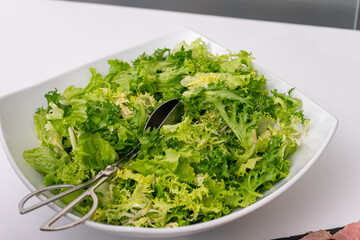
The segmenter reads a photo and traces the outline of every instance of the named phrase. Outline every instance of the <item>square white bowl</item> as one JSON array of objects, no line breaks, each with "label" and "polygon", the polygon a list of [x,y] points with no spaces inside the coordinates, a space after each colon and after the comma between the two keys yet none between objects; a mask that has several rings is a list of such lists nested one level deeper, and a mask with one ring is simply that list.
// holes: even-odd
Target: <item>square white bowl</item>
[{"label": "square white bowl", "polygon": [[[108,70],[107,60],[116,58],[130,62],[144,52],[151,54],[155,49],[165,47],[172,48],[178,43],[183,40],[189,43],[200,37],[202,38],[212,53],[217,54],[229,53],[227,49],[217,44],[200,34],[188,29],[180,29],[169,34],[140,45],[84,65],[73,70],[26,89],[8,95],[0,98],[0,139],[7,157],[18,176],[31,191],[44,187],[43,176],[25,162],[22,155],[24,150],[39,146],[34,130],[33,115],[37,108],[46,104],[44,94],[56,88],[61,92],[69,85],[84,87],[90,79],[89,67],[95,67],[101,74],[106,74]],[[85,225],[102,231],[114,233],[119,235],[146,238],[155,238],[179,236],[203,231],[217,227],[243,216],[266,204],[286,190],[298,180],[314,163],[325,149],[335,132],[338,122],[336,118],[295,89],[292,93],[293,96],[302,100],[305,117],[310,119],[310,128],[307,136],[303,144],[291,157],[293,162],[290,168],[290,173],[287,177],[276,183],[274,187],[264,193],[264,197],[260,198],[257,202],[247,208],[239,209],[228,215],[208,222],[175,228],[165,228],[159,229],[116,226],[87,221]],[[253,62],[254,69],[268,78],[267,89],[277,89],[281,92],[285,92],[292,88],[291,86],[267,70]],[[48,205],[56,211],[61,208],[53,204]],[[78,219],[74,214],[66,214],[71,219]]]}]

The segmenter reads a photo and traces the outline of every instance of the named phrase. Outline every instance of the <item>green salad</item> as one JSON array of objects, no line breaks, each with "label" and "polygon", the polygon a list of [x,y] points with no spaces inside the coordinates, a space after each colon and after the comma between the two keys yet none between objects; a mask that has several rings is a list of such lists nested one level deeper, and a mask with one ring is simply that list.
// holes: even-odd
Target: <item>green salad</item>
[{"label": "green salad", "polygon": [[[292,89],[285,93],[265,90],[267,80],[254,70],[251,63],[253,57],[246,51],[213,56],[200,38],[190,44],[181,42],[171,50],[167,48],[157,49],[150,55],[144,53],[130,63],[117,59],[108,61],[110,71],[104,76],[91,67],[91,80],[84,88],[69,86],[61,93],[56,89],[46,94],[47,106],[38,108],[34,116],[35,130],[40,143],[39,147],[25,151],[23,155],[28,164],[44,175],[45,186],[60,184],[80,184],[89,180],[108,165],[114,163],[140,144],[140,154],[126,165],[120,169],[96,190],[100,203],[91,220],[116,225],[159,228],[183,226],[215,219],[252,204],[277,182],[289,174],[291,162],[289,157],[304,140],[310,121],[303,116],[302,101],[291,96]],[[152,130],[144,130],[145,123],[154,109],[165,101],[177,97],[184,106],[184,114],[180,123]],[[85,213],[93,206],[90,198],[75,206],[80,213]],[[81,193],[75,193],[62,199],[67,204]]]}]

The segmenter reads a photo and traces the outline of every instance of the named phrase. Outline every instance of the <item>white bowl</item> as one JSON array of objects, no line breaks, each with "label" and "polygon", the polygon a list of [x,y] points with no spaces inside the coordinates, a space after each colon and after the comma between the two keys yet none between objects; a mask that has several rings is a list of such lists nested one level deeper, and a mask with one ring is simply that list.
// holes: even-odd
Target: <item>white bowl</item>
[{"label": "white bowl", "polygon": [[[166,47],[171,48],[184,39],[188,43],[200,37],[204,40],[212,53],[228,53],[227,49],[222,47],[203,36],[189,29],[182,29],[138,46],[90,63],[31,87],[15,93],[0,98],[0,139],[7,157],[18,176],[31,191],[44,187],[43,176],[27,164],[21,156],[24,150],[39,146],[34,130],[33,119],[34,112],[37,108],[46,104],[44,94],[56,88],[61,92],[69,85],[75,85],[81,87],[85,86],[90,77],[89,67],[96,67],[100,73],[105,74],[108,70],[107,60],[117,58],[127,61],[131,61],[144,52],[151,53],[156,49]],[[265,192],[263,197],[247,208],[239,209],[228,215],[208,222],[175,228],[165,228],[159,229],[116,226],[87,221],[84,225],[106,232],[114,233],[118,235],[145,238],[155,238],[179,236],[196,233],[214,228],[239,218],[259,208],[274,199],[296,182],[314,163],[325,149],[332,137],[336,129],[338,121],[334,117],[295,89],[292,94],[303,101],[303,109],[306,117],[311,120],[308,135],[303,144],[291,157],[293,160],[288,177],[280,181],[271,189]],[[254,68],[268,79],[268,89],[276,88],[280,91],[287,91],[293,87],[255,63]],[[60,208],[53,204],[48,205],[57,212]],[[78,219],[74,214],[66,214],[71,219]]]}]

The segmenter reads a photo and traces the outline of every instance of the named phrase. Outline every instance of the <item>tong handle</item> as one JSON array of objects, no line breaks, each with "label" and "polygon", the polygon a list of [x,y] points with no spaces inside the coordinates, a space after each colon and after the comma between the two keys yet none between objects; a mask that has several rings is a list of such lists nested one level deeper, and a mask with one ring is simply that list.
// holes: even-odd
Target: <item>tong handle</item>
[{"label": "tong handle", "polygon": [[[114,165],[109,165],[104,169],[100,171],[97,175],[90,180],[86,182],[79,185],[76,185],[66,184],[49,186],[42,189],[37,190],[27,195],[20,201],[19,206],[19,211],[22,215],[23,214],[27,213],[43,206],[49,203],[59,199],[76,191],[80,189],[85,188],[90,185],[97,181],[99,181],[97,183],[93,185],[94,189],[98,186],[106,179],[114,172],[119,168],[117,166],[113,164]],[[26,202],[34,196],[38,195],[43,192],[49,191],[57,189],[61,189],[62,188],[70,188],[70,189],[59,194],[53,196],[45,200],[33,205],[26,208],[24,206]]]},{"label": "tong handle", "polygon": [[[96,211],[98,204],[98,198],[95,192],[95,189],[105,181],[109,176],[110,175],[106,175],[101,177],[98,181],[75,199],[45,223],[40,227],[40,230],[47,231],[51,231],[62,230],[70,228],[82,223],[89,219],[94,213]],[[89,212],[77,220],[68,224],[66,224],[59,226],[52,226],[53,224],[63,216],[70,210],[89,195],[93,199],[93,204]]]},{"label": "tong handle", "polygon": [[[27,213],[43,206],[49,203],[59,199],[76,191],[83,188],[88,187],[88,189],[80,195],[40,227],[41,230],[48,231],[63,230],[77,225],[89,219],[93,214],[95,212],[98,205],[98,198],[94,190],[100,185],[117,169],[117,165],[108,165],[105,169],[99,172],[94,178],[87,182],[76,186],[67,184],[50,186],[33,192],[27,195],[20,201],[19,206],[19,210],[21,214]],[[55,222],[63,216],[71,209],[85,198],[91,196],[93,203],[92,207],[89,212],[79,219],[71,223],[60,226],[52,226]],[[24,207],[25,203],[34,196],[38,195],[43,192],[57,189],[62,188],[71,188],[63,192],[31,206],[29,207]],[[92,184],[93,186],[87,187]]]},{"label": "tong handle", "polygon": [[[92,216],[96,210],[98,205],[98,198],[94,190],[110,176],[101,176],[101,177],[95,184],[90,187],[61,210],[40,227],[40,230],[47,231],[52,231],[61,230],[73,227],[88,220]],[[26,213],[41,207],[49,203],[61,198],[82,188],[94,182],[95,181],[91,181],[77,186],[71,185],[56,185],[47,187],[33,192],[24,197],[21,201],[19,205],[19,210],[21,214]],[[70,210],[79,203],[87,197],[91,197],[93,202],[92,206],[89,212],[77,220],[73,222],[59,226],[52,226],[55,222],[65,215]],[[70,189],[38,203],[26,208],[24,206],[27,201],[33,197],[43,192],[57,189],[61,188],[70,188]]]},{"label": "tong handle", "polygon": [[[49,203],[59,199],[78,190],[81,187],[75,187],[75,185],[65,184],[61,185],[57,185],[49,186],[39,190],[32,192],[24,197],[20,202],[19,205],[19,213],[24,214],[34,210],[43,206]],[[51,191],[56,189],[60,189],[63,188],[70,188],[70,189],[59,194],[53,196],[49,198],[31,206],[27,207],[24,206],[27,201],[31,199],[31,198],[40,194],[43,192]]]},{"label": "tong handle", "polygon": [[[47,231],[51,231],[62,230],[70,228],[82,223],[89,219],[94,213],[96,211],[98,204],[98,198],[95,192],[94,191],[95,187],[91,187],[67,205],[60,211],[51,218],[40,227],[40,230]],[[52,226],[55,222],[65,215],[66,213],[83,200],[89,196],[92,198],[93,202],[92,206],[89,212],[77,220],[72,222],[71,223],[58,226]],[[104,177],[101,180],[103,179],[102,183],[107,177]]]}]

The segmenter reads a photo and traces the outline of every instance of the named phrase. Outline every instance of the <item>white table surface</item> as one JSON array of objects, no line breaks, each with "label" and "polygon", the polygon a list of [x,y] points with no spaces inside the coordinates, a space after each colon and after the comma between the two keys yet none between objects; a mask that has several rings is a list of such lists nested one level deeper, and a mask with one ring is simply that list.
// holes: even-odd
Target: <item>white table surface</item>
[{"label": "white table surface", "polygon": [[[360,113],[360,31],[316,27],[191,14],[139,9],[115,6],[54,1],[0,1],[0,96],[25,88],[88,62],[168,33],[177,28],[190,27],[231,50],[244,49],[253,52],[256,62],[281,77],[338,118],[339,124],[336,134],[327,149],[314,165],[293,187],[265,206],[234,222],[210,231],[177,239],[230,239],[263,240],[297,234],[312,230],[337,227],[360,220],[360,131],[359,127]],[[104,234],[83,226],[60,232],[40,232],[39,227],[54,211],[46,207],[23,216],[18,213],[18,201],[29,192],[14,172],[0,146],[0,239],[7,239],[118,239],[127,239]]]}]

